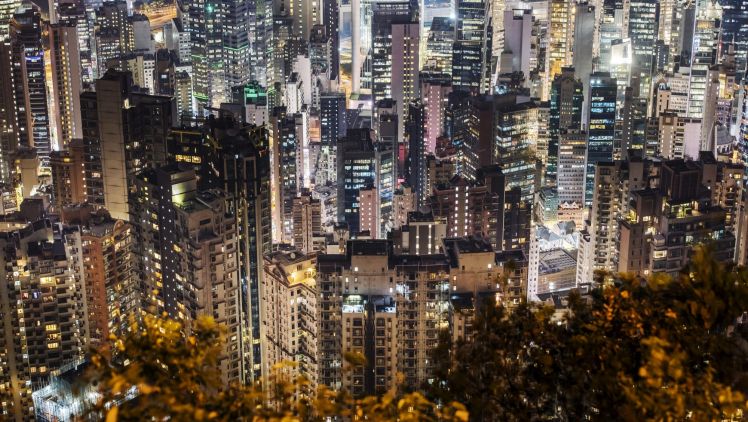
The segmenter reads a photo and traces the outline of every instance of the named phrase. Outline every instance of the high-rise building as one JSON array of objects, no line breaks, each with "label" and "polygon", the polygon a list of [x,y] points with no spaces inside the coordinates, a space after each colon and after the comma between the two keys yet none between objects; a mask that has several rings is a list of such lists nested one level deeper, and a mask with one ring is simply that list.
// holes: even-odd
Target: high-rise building
[{"label": "high-rise building", "polygon": [[584,131],[573,130],[571,131],[564,131],[559,134],[558,157],[558,178],[557,182],[558,196],[559,203],[575,204],[581,209],[584,205],[585,181],[587,142],[587,135]]},{"label": "high-rise building", "polygon": [[453,19],[446,17],[434,17],[428,32],[428,37],[426,43],[426,56],[424,60],[424,69],[429,72],[439,74],[443,74],[451,78],[452,72],[453,52],[455,37],[455,23]]},{"label": "high-rise building", "polygon": [[470,102],[470,96],[468,91],[453,91],[448,95],[447,106],[445,113],[445,135],[450,141],[456,151],[456,157],[457,173],[469,178],[475,178],[475,167],[477,160],[472,152],[473,139],[470,133],[470,128],[473,112]]},{"label": "high-rise building", "polygon": [[373,187],[359,189],[359,233],[367,233],[370,238],[374,239],[378,239],[382,238],[380,231],[381,224],[380,209],[380,201],[378,189]]},{"label": "high-rise building", "polygon": [[[251,81],[252,63],[250,19],[251,9],[257,2],[246,0],[227,0],[219,3],[225,12],[221,21],[214,23],[218,25],[217,30],[222,32],[222,43],[219,50],[222,54],[224,75],[224,80],[221,87],[223,96],[222,101],[228,101],[232,87],[245,85]],[[214,106],[220,104],[213,99]],[[212,10],[206,10],[206,14],[210,14]]]},{"label": "high-rise building", "polygon": [[22,0],[7,0],[0,3],[0,41],[6,41],[9,36],[9,26],[12,19],[13,15],[21,4],[22,4]]},{"label": "high-rise building", "polygon": [[341,93],[326,93],[321,95],[320,100],[320,124],[321,128],[320,141],[320,151],[317,162],[315,176],[315,183],[318,185],[334,184],[337,177],[336,155],[338,139],[345,136],[347,130],[346,107],[346,101],[345,94]]},{"label": "high-rise building", "polygon": [[406,130],[408,141],[409,162],[408,175],[408,184],[414,188],[416,199],[416,206],[419,207],[425,204],[427,198],[430,193],[427,187],[428,183],[427,176],[427,147],[424,127],[425,107],[422,101],[416,101],[409,104],[408,121],[406,124]]},{"label": "high-rise building", "polygon": [[220,160],[215,166],[217,173],[217,182],[228,197],[228,211],[237,217],[237,251],[240,290],[240,322],[241,328],[240,345],[238,352],[241,359],[241,380],[260,380],[262,357],[260,347],[260,308],[259,289],[263,275],[263,255],[271,250],[270,160],[268,146],[269,141],[267,131],[260,127],[246,127],[237,129],[235,123],[224,121],[213,122],[211,131],[216,140],[222,146]]},{"label": "high-rise building", "polygon": [[241,352],[241,337],[243,332],[241,307],[243,290],[240,282],[237,256],[239,252],[236,217],[227,203],[227,197],[222,190],[198,191],[195,171],[172,165],[141,171],[135,182],[131,212],[131,218],[139,247],[137,268],[144,311],[152,313],[165,313],[171,318],[185,322],[187,327],[199,316],[209,316],[226,327],[229,339],[226,343],[219,363],[222,379],[226,385],[243,380],[243,356]]},{"label": "high-rise building", "polygon": [[397,230],[408,222],[408,213],[412,212],[416,210],[415,203],[415,197],[412,188],[406,185],[401,185],[400,189],[395,192],[393,200],[393,229]]},{"label": "high-rise building", "polygon": [[338,1],[328,1],[323,3],[322,22],[325,28],[325,32],[330,41],[330,55],[329,74],[330,80],[335,80],[339,79],[340,65],[340,5]]},{"label": "high-rise building", "polygon": [[602,7],[598,9],[599,17],[599,56],[600,68],[596,71],[610,71],[611,53],[611,45],[614,40],[619,40],[627,37],[628,34],[623,32],[624,14],[624,2],[616,0],[607,0],[602,3]]},{"label": "high-rise building", "polygon": [[628,19],[628,36],[631,40],[633,53],[632,58],[632,73],[634,96],[648,98],[650,93],[655,64],[655,42],[657,38],[657,30],[659,7],[659,2],[652,0],[631,0],[629,4]]},{"label": "high-rise building", "polygon": [[269,88],[273,85],[268,82],[268,69],[271,62],[272,38],[268,32],[272,30],[272,14],[265,1],[232,0],[227,2],[191,0],[185,2],[190,41],[192,48],[191,59],[193,67],[194,93],[200,116],[206,112],[206,107],[218,108],[222,102],[230,101],[232,87],[248,84],[254,74],[261,85]]},{"label": "high-rise building", "polygon": [[690,72],[688,110],[688,117],[701,119],[705,118],[704,112],[708,98],[707,88],[709,80],[709,69],[718,62],[718,50],[720,38],[720,26],[722,10],[718,3],[705,2],[704,7],[697,7],[694,30],[694,37],[692,46],[690,50],[689,64]]},{"label": "high-rise building", "polygon": [[54,203],[57,210],[61,211],[64,206],[71,204],[82,203],[86,201],[87,197],[85,182],[85,160],[84,156],[85,152],[83,140],[77,139],[70,143],[67,150],[63,151],[53,151],[50,156],[50,164],[54,193]]},{"label": "high-rise building", "polygon": [[176,112],[180,121],[187,123],[194,115],[193,98],[194,93],[193,89],[192,78],[189,73],[182,71],[175,74],[175,90],[174,94],[176,106]]},{"label": "high-rise building", "polygon": [[488,92],[490,83],[493,29],[491,20],[492,6],[489,0],[458,0],[455,5],[456,11],[456,32],[453,50],[452,75],[452,83],[454,91],[468,91],[475,94]]},{"label": "high-rise building", "polygon": [[663,272],[675,276],[689,263],[692,246],[705,242],[714,242],[715,259],[727,262],[734,258],[735,238],[727,225],[728,210],[714,201],[706,178],[716,175],[703,167],[718,167],[712,156],[709,162],[674,160],[662,162],[657,186],[631,192],[628,206],[630,211],[619,218],[619,252],[618,271],[631,272],[646,276],[655,272]]},{"label": "high-rise building", "polygon": [[107,72],[109,61],[131,52],[135,49],[134,41],[134,35],[132,22],[129,18],[127,4],[125,1],[114,1],[103,3],[96,9],[95,16],[96,21],[95,30],[95,41],[97,60],[97,75],[102,76]]},{"label": "high-rise building", "polygon": [[427,154],[436,152],[437,139],[444,134],[445,122],[445,110],[447,107],[449,94],[452,90],[451,83],[451,79],[447,74],[443,74],[422,73],[420,79],[421,86],[420,91],[425,110],[424,117],[424,135]]},{"label": "high-rise building", "polygon": [[748,63],[748,31],[745,29],[748,24],[748,1],[741,0],[739,1],[723,1],[719,2],[722,9],[721,32],[721,51],[726,52],[729,44],[733,44],[735,50],[736,80],[740,81],[745,75],[745,70]]},{"label": "high-rise building", "polygon": [[574,68],[563,68],[561,73],[554,79],[551,85],[549,121],[549,138],[545,176],[546,184],[555,184],[557,178],[559,154],[559,139],[561,131],[580,130],[582,122],[582,111],[584,98],[583,83],[575,75]]},{"label": "high-rise building", "polygon": [[83,0],[62,0],[54,2],[53,10],[50,14],[50,22],[53,24],[75,27],[77,35],[80,69],[83,89],[91,89],[98,74],[98,67],[95,40],[95,2],[85,4]]},{"label": "high-rise building", "polygon": [[609,73],[597,72],[590,75],[590,112],[589,116],[587,156],[585,183],[585,206],[590,206],[593,199],[593,192],[597,191],[595,187],[595,179],[596,165],[601,162],[611,161],[613,157],[613,151],[615,135],[617,85],[615,79],[610,77]]},{"label": "high-rise building", "polygon": [[321,204],[319,199],[312,198],[310,194],[307,192],[294,199],[293,206],[293,243],[294,247],[303,253],[311,253],[313,250],[315,235],[322,233],[321,214]]},{"label": "high-rise building", "polygon": [[310,37],[311,32],[314,25],[322,23],[323,19],[322,1],[318,0],[312,0],[308,1],[300,0],[288,0],[288,11],[293,23],[292,29],[296,37],[304,41],[308,41]]},{"label": "high-rise building", "polygon": [[393,98],[394,92],[391,80],[396,76],[393,71],[394,60],[393,53],[394,42],[393,37],[393,27],[397,24],[410,23],[413,19],[415,11],[411,10],[411,4],[407,1],[400,1],[391,3],[373,4],[371,20],[371,41],[372,47],[370,51],[371,57],[371,79],[372,94],[374,102],[387,98]]},{"label": "high-rise building", "polygon": [[430,207],[435,217],[441,218],[446,221],[447,236],[454,237],[480,236],[486,239],[497,250],[503,250],[505,196],[503,175],[499,173],[486,178],[481,184],[472,183],[459,176],[455,176],[448,184],[435,186],[430,201]]},{"label": "high-rise building", "polygon": [[278,241],[282,240],[287,243],[291,243],[294,230],[293,225],[293,202],[303,186],[303,140],[296,128],[297,115],[287,115],[285,108],[280,107],[275,109],[271,119],[273,126],[273,146],[271,150],[274,162],[272,179],[275,205],[275,214],[273,224],[279,224],[280,231]]},{"label": "high-rise building", "polygon": [[4,281],[0,290],[0,309],[4,316],[2,320],[3,328],[0,332],[0,359],[3,369],[0,373],[0,410],[5,418],[18,421],[27,420],[33,413],[32,390],[50,376],[59,374],[66,365],[78,363],[84,359],[89,340],[80,231],[54,226],[46,219],[30,224],[8,224],[0,235],[3,253],[1,257],[0,276]]},{"label": "high-rise building", "polygon": [[105,345],[109,340],[109,335],[120,336],[128,332],[132,323],[137,321],[141,307],[140,296],[141,292],[135,272],[135,258],[134,251],[136,247],[132,226],[121,220],[113,220],[105,213],[91,214],[88,205],[74,209],[70,214],[80,214],[71,218],[65,217],[72,224],[81,224],[81,240],[85,279],[87,312],[92,345]]},{"label": "high-rise building", "polygon": [[[11,167],[10,162],[12,154],[19,148],[19,139],[18,120],[16,116],[15,97],[15,89],[12,77],[0,79],[0,181],[7,183],[10,181],[10,175]],[[0,72],[11,75],[12,70],[11,50],[9,44],[4,41],[0,43]]]},{"label": "high-rise building", "polygon": [[567,0],[551,0],[549,7],[549,12],[548,47],[546,51],[548,55],[547,68],[547,76],[548,84],[555,79],[556,76],[562,73],[562,67],[571,66],[573,54],[572,48],[574,44],[574,26],[575,10],[574,3]]},{"label": "high-rise building", "polygon": [[303,377],[307,382],[298,393],[300,397],[311,398],[316,391],[319,365],[318,340],[321,325],[317,319],[319,291],[316,278],[317,263],[315,254],[305,254],[297,250],[285,250],[267,254],[264,258],[264,275],[260,290],[262,307],[261,311],[262,325],[261,329],[262,368],[263,379],[267,379],[272,373],[274,365],[286,362],[295,362],[294,366],[290,368],[291,373],[283,372],[293,377]]},{"label": "high-rise building", "polygon": [[374,132],[374,138],[379,145],[393,150],[397,162],[394,170],[397,177],[402,178],[406,173],[406,164],[408,148],[408,140],[402,137],[404,135],[400,133],[401,122],[404,118],[397,114],[397,108],[394,100],[390,99],[385,99],[377,102],[374,108],[373,113],[372,125]]},{"label": "high-rise building", "polygon": [[[576,77],[583,82],[583,92],[589,92],[589,77],[593,70],[595,60],[599,54],[599,46],[598,25],[596,19],[598,15],[597,11],[597,7],[587,2],[583,2],[575,5],[574,31],[573,40],[574,40],[572,64],[574,68]],[[585,96],[582,107],[582,123],[586,125],[587,121],[589,104]]]},{"label": "high-rise building", "polygon": [[15,126],[18,132],[19,145],[35,149],[43,164],[47,162],[51,150],[49,117],[47,97],[45,64],[42,40],[42,25],[40,13],[36,7],[29,3],[18,8],[14,14],[10,24],[10,42],[12,70],[9,75],[13,82],[14,90],[15,111],[17,122]]},{"label": "high-rise building", "polygon": [[508,73],[521,72],[524,76],[526,82],[529,83],[531,67],[533,19],[532,10],[528,9],[504,10],[504,43],[500,66],[500,73]]},{"label": "high-rise building", "polygon": [[393,237],[395,250],[403,254],[422,255],[431,255],[440,253],[443,249],[443,241],[447,235],[447,223],[446,218],[434,217],[432,213],[415,211],[408,213],[406,225],[404,224],[395,232]]},{"label": "high-rise building", "polygon": [[471,113],[469,123],[468,141],[463,145],[465,165],[464,173],[477,175],[477,170],[488,165],[499,165],[502,169],[509,187],[520,187],[524,199],[531,202],[534,195],[536,179],[536,164],[532,152],[537,142],[538,105],[532,101],[523,101],[518,95],[507,95],[476,96],[471,102]]},{"label": "high-rise building", "polygon": [[260,85],[266,88],[271,97],[275,90],[276,65],[273,59],[275,52],[274,50],[275,46],[274,41],[277,35],[274,31],[273,18],[273,0],[260,0],[249,3],[250,11],[249,16],[250,22],[251,50],[252,78],[257,81]]},{"label": "high-rise building", "polygon": [[331,71],[332,53],[332,41],[326,32],[325,26],[318,24],[313,27],[309,42],[309,64],[311,69],[310,82],[312,94],[310,103],[314,108],[319,108],[320,104],[320,97],[323,92],[329,91],[332,85],[332,80],[330,76]]},{"label": "high-rise building", "polygon": [[[319,383],[334,388],[346,388],[355,396],[385,391],[393,386],[398,372],[403,374],[405,385],[415,387],[433,378],[434,361],[428,357],[437,343],[438,331],[451,326],[455,338],[462,337],[469,323],[459,317],[464,305],[482,295],[492,295],[502,302],[512,304],[527,292],[523,278],[510,276],[506,288],[496,281],[505,272],[503,264],[509,260],[504,253],[496,253],[486,241],[478,238],[448,239],[443,242],[443,253],[426,255],[397,253],[391,242],[382,240],[354,240],[347,243],[346,254],[327,254],[317,256],[318,351]],[[342,370],[343,354],[349,351],[362,353],[367,359],[366,367],[356,367],[344,374]],[[521,260],[514,256],[518,268],[522,268]]]},{"label": "high-rise building", "polygon": [[112,69],[124,72],[129,72],[132,74],[133,84],[144,89],[145,93],[152,94],[156,92],[156,56],[150,52],[140,51],[125,54],[108,60],[106,64],[107,69]]},{"label": "high-rise building", "polygon": [[598,163],[595,169],[595,187],[593,201],[590,213],[590,224],[587,230],[590,236],[590,250],[591,264],[595,270],[609,271],[618,267],[620,254],[617,245],[619,221],[617,217],[629,215],[629,196],[631,192],[643,190],[650,186],[650,180],[654,179],[659,171],[659,162],[632,158],[627,161],[608,161]]},{"label": "high-rise building", "polygon": [[[359,190],[378,186],[381,163],[381,156],[372,142],[369,129],[349,129],[345,138],[341,138],[338,143],[337,154],[337,176],[338,180],[337,195],[338,221],[346,223],[352,235],[361,231],[359,215],[360,199]],[[390,166],[395,163],[390,162]]]},{"label": "high-rise building", "polygon": [[[400,124],[404,126],[404,117],[407,116],[408,105],[411,101],[419,98],[419,55],[420,27],[417,14],[409,0],[400,2],[372,3],[373,11],[371,27],[372,34],[371,67],[371,83],[373,100],[375,104],[380,100],[390,98],[394,100],[397,113],[401,118]],[[403,128],[399,128],[398,133],[402,139]]]},{"label": "high-rise building", "polygon": [[84,130],[83,137],[86,153],[86,186],[88,193],[88,202],[107,209],[115,219],[128,220],[128,186],[133,176],[139,171],[148,167],[166,163],[167,157],[167,138],[175,118],[173,99],[165,96],[156,96],[140,93],[135,90],[130,73],[110,70],[100,79],[96,81],[96,93],[84,93],[81,97],[81,112]]},{"label": "high-rise building", "polygon": [[82,89],[82,76],[80,62],[80,54],[76,28],[72,26],[54,24],[47,28],[49,39],[49,51],[52,85],[51,96],[54,100],[49,103],[52,106],[50,116],[51,133],[56,142],[57,149],[67,149],[73,139],[78,139],[82,137],[80,97]]}]

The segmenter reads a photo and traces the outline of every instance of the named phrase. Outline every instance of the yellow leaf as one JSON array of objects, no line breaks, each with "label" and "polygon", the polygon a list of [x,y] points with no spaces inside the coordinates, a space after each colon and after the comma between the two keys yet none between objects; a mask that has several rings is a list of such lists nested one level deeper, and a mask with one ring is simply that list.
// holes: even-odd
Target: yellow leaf
[{"label": "yellow leaf", "polygon": [[629,292],[625,290],[623,290],[622,292],[621,290],[621,294],[620,292],[621,297],[625,299],[629,297]]},{"label": "yellow leaf", "polygon": [[469,413],[465,410],[459,410],[455,412],[455,417],[458,421],[467,422],[469,419]]},{"label": "yellow leaf", "polygon": [[118,419],[118,407],[113,407],[108,410],[105,422],[116,422]]},{"label": "yellow leaf", "polygon": [[150,394],[154,392],[159,389],[157,387],[153,387],[147,384],[142,383],[138,385],[138,389],[140,393],[146,395]]}]

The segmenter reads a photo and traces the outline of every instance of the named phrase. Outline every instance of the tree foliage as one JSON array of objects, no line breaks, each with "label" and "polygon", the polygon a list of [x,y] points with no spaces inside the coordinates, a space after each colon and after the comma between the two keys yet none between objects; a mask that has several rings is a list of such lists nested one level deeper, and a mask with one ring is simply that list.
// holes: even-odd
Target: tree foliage
[{"label": "tree foliage", "polygon": [[[306,379],[290,379],[285,365],[279,365],[264,384],[222,386],[218,366],[224,332],[209,317],[196,320],[188,329],[176,321],[146,316],[125,338],[112,338],[113,347],[94,353],[90,380],[96,383],[101,394],[89,415],[112,422],[119,420],[228,421],[316,421],[338,416],[345,420],[400,421],[467,421],[516,421],[555,420],[695,421],[738,420],[746,417],[748,386],[748,324],[740,323],[748,306],[748,270],[715,262],[705,249],[697,249],[689,267],[676,278],[656,275],[644,280],[625,274],[614,277],[615,283],[592,293],[591,297],[570,296],[568,313],[560,317],[553,308],[523,304],[511,311],[487,302],[476,310],[472,340],[451,344],[449,333],[444,333],[432,357],[437,364],[434,382],[424,388],[425,394],[392,390],[383,395],[356,399],[345,391],[332,391],[323,387],[313,390]],[[366,365],[363,356],[345,355],[348,366]]]},{"label": "tree foliage", "polygon": [[746,395],[748,391],[748,347],[745,324],[737,323],[748,308],[748,271],[711,260],[707,249],[696,249],[690,266],[675,279],[656,274],[645,281],[629,275],[618,275],[615,284],[594,292],[588,301],[572,294],[569,313],[562,318],[554,317],[554,310],[525,304],[510,313],[502,307],[489,304],[480,307],[474,325],[474,341],[451,344],[446,335],[433,356],[439,363],[437,382],[428,389],[433,400],[455,400],[465,404],[473,420],[527,421],[532,420],[595,420],[666,421],[685,420],[704,421],[738,419],[746,416]]},{"label": "tree foliage", "polygon": [[[87,419],[103,419],[107,422],[153,420],[188,421],[310,421],[325,420],[329,417],[342,417],[351,420],[392,421],[442,421],[465,422],[469,417],[464,407],[457,403],[439,406],[429,401],[421,393],[401,393],[395,389],[382,395],[355,399],[345,391],[335,391],[322,387],[313,392],[311,398],[299,398],[299,392],[310,386],[306,379],[289,379],[287,370],[293,363],[278,364],[265,384],[237,385],[223,386],[218,368],[224,332],[211,318],[199,318],[188,331],[180,322],[146,315],[133,331],[122,338],[111,337],[114,347],[96,351],[91,358],[92,367],[87,380],[97,386],[100,396],[87,414]],[[362,365],[361,356],[350,356],[349,365]]]}]

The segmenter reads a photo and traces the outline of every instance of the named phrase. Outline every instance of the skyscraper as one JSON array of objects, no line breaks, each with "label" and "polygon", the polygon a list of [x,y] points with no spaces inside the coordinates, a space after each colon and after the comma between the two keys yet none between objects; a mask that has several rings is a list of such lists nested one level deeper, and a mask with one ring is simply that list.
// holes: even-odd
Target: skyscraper
[{"label": "skyscraper", "polygon": [[123,0],[104,3],[97,9],[95,14],[96,18],[95,42],[97,55],[97,75],[102,76],[107,72],[109,61],[115,59],[132,51],[135,49],[133,28],[132,23],[128,15],[127,3]]},{"label": "skyscraper", "polygon": [[549,45],[547,49],[548,57],[547,65],[548,69],[547,79],[549,82],[554,80],[556,76],[562,72],[562,68],[571,65],[573,54],[572,49],[573,43],[575,10],[572,2],[565,0],[551,0],[549,8],[549,22],[548,39]]},{"label": "skyscraper", "polygon": [[722,19],[721,51],[726,52],[728,44],[734,44],[736,56],[736,80],[741,80],[745,74],[745,69],[748,62],[748,1],[742,0],[737,1],[721,1],[719,3],[723,10]]},{"label": "skyscraper", "polygon": [[[223,31],[226,24],[226,15],[230,6],[237,6],[239,13],[237,25],[242,26],[248,24],[248,17],[247,10],[241,8],[241,4],[237,5],[237,2],[225,3],[212,0],[190,0],[185,2],[188,18],[191,49],[191,59],[193,67],[193,82],[195,99],[198,106],[198,114],[203,114],[206,107],[216,107],[225,100],[231,87],[226,85],[226,74],[223,45],[224,37]],[[238,61],[248,59],[244,53],[250,53],[243,47],[236,57],[238,66]],[[237,45],[247,40],[235,37],[231,39],[226,37]],[[249,71],[248,66],[239,71]],[[247,66],[250,64],[242,62],[241,65]],[[239,0],[238,3],[247,3]]]},{"label": "skyscraper", "polygon": [[549,125],[549,138],[546,169],[545,173],[546,183],[555,184],[558,170],[559,150],[559,138],[561,131],[581,129],[582,117],[582,110],[584,95],[582,82],[577,78],[573,68],[563,68],[561,73],[554,79],[551,85]]},{"label": "skyscraper", "polygon": [[657,37],[657,31],[659,3],[653,0],[632,0],[629,6],[628,31],[628,37],[631,38],[633,51],[632,77],[639,84],[634,83],[634,96],[648,98],[650,94],[655,62],[655,41]]},{"label": "skyscraper", "polygon": [[37,384],[45,381],[51,374],[59,372],[64,366],[81,362],[84,358],[89,339],[85,296],[80,232],[76,230],[65,231],[59,226],[54,227],[47,219],[33,223],[6,226],[0,236],[4,252],[1,256],[0,276],[4,281],[0,290],[0,309],[4,317],[1,321],[3,328],[0,332],[0,359],[3,369],[0,373],[0,410],[5,417],[17,420],[26,420],[33,405],[31,394]]},{"label": "skyscraper", "polygon": [[[222,43],[219,50],[223,55],[224,68],[223,95],[222,101],[229,101],[231,89],[236,86],[241,86],[250,82],[252,78],[252,58],[250,34],[250,9],[255,2],[251,0],[229,0],[220,2],[225,11],[222,21],[216,23],[222,32]],[[212,102],[214,106],[220,104],[215,97]]]},{"label": "skyscraper", "polygon": [[616,107],[617,84],[615,79],[605,72],[595,72],[590,77],[590,108],[587,151],[585,199],[585,205],[590,207],[595,189],[595,177],[596,165],[601,162],[612,161],[615,133]]},{"label": "skyscraper", "polygon": [[577,130],[562,131],[559,135],[558,154],[558,199],[560,203],[575,204],[581,210],[584,203],[585,181],[585,164],[587,140],[587,133]]},{"label": "skyscraper", "polygon": [[490,0],[457,0],[456,5],[456,33],[453,51],[452,74],[453,89],[475,93],[484,93],[488,92],[491,67],[492,36],[493,36],[492,22],[490,18],[492,12]]},{"label": "skyscraper", "polygon": [[427,189],[428,184],[427,175],[427,147],[424,128],[425,107],[423,103],[419,101],[415,101],[409,105],[409,119],[405,126],[409,144],[409,170],[408,179],[409,185],[414,188],[416,201],[416,208],[424,205],[430,193]]},{"label": "skyscraper", "polygon": [[429,28],[428,37],[426,44],[425,68],[430,72],[444,74],[451,78],[452,72],[453,51],[455,38],[455,24],[454,20],[446,17],[434,17]]},{"label": "skyscraper", "polygon": [[[394,100],[398,116],[403,117],[407,115],[407,104],[412,100],[418,98],[419,90],[419,27],[417,11],[413,9],[410,1],[387,3],[374,3],[371,28],[372,33],[371,68],[371,82],[374,105],[380,100],[390,98]],[[401,127],[398,132],[402,138],[403,131]],[[404,120],[400,120],[400,124],[404,125]]]},{"label": "skyscraper", "polygon": [[152,165],[165,164],[167,157],[167,138],[175,116],[172,97],[154,96],[137,92],[133,88],[132,75],[128,72],[121,72],[110,70],[96,84],[96,93],[83,93],[81,101],[84,130],[84,142],[86,146],[86,183],[90,203],[107,208],[113,218],[128,220],[128,184],[137,172]]},{"label": "skyscraper", "polygon": [[[580,3],[575,6],[574,31],[573,41],[574,40],[572,64],[575,70],[575,76],[583,82],[583,92],[589,91],[589,75],[592,73],[595,62],[599,55],[599,47],[598,24],[596,20],[597,14],[596,6],[585,3]],[[582,106],[582,121],[586,126],[589,105],[585,99]]]},{"label": "skyscraper", "polygon": [[66,149],[74,139],[82,138],[80,95],[82,90],[82,76],[80,62],[80,54],[76,28],[72,26],[55,24],[48,27],[50,56],[52,73],[52,87],[51,94],[55,101],[49,102],[55,106],[50,121],[52,129],[52,133],[56,139],[57,149]]},{"label": "skyscraper", "polygon": [[420,92],[425,109],[424,122],[424,133],[427,153],[434,153],[436,149],[437,139],[444,134],[445,122],[445,111],[447,107],[449,93],[452,91],[451,80],[447,74],[440,74],[422,73],[420,78],[421,86]]},{"label": "skyscraper", "polygon": [[26,147],[35,148],[38,155],[45,165],[51,152],[49,117],[47,102],[46,77],[44,55],[42,43],[42,28],[40,11],[33,6],[28,4],[20,7],[13,16],[10,26],[10,37],[12,72],[8,76],[12,77],[15,89],[14,97],[16,109],[18,137],[19,144]]},{"label": "skyscraper", "polygon": [[262,359],[260,344],[260,300],[259,291],[263,276],[263,255],[271,250],[270,173],[270,165],[267,131],[260,127],[249,127],[241,128],[236,135],[225,130],[235,127],[232,122],[215,122],[212,130],[217,140],[222,146],[220,159],[216,165],[218,182],[228,198],[227,210],[237,217],[237,253],[240,289],[240,345],[238,352],[241,360],[240,379],[247,381],[260,379]]},{"label": "skyscraper", "polygon": [[323,2],[322,22],[325,28],[325,32],[331,43],[330,54],[330,80],[338,80],[340,69],[340,35],[339,31],[340,23],[340,3],[336,0]]},{"label": "skyscraper", "polygon": [[132,226],[121,220],[115,220],[105,214],[89,214],[91,207],[83,206],[70,213],[79,215],[70,219],[70,224],[81,224],[81,234],[82,256],[86,265],[84,265],[86,301],[90,335],[92,344],[98,346],[105,345],[109,340],[109,335],[123,336],[131,327],[131,323],[137,320],[141,308],[140,295],[141,291],[135,271],[136,258],[133,252],[137,246]]},{"label": "skyscraper", "polygon": [[83,142],[80,138],[72,142],[65,151],[53,151],[50,155],[50,165],[54,190],[54,204],[58,211],[62,211],[62,208],[66,205],[78,203],[82,203],[86,201],[86,195],[84,159],[85,150]]},{"label": "skyscraper", "polygon": [[690,77],[688,111],[688,117],[703,119],[709,74],[709,69],[717,63],[720,34],[720,27],[722,11],[718,3],[705,2],[704,7],[697,7],[694,31],[694,37],[689,59],[690,66]]},{"label": "skyscraper", "polygon": [[[502,53],[502,62],[500,65],[500,73],[522,72],[527,82],[530,78],[530,72],[531,50],[533,21],[532,10],[526,9],[504,10],[504,45]],[[511,58],[511,66],[504,66],[504,62],[503,57],[509,55]]]},{"label": "skyscraper", "polygon": [[314,236],[322,233],[321,216],[321,205],[320,200],[312,198],[310,192],[306,192],[294,199],[293,208],[293,243],[295,248],[305,253],[311,253],[313,249]]},{"label": "skyscraper", "polygon": [[359,189],[375,186],[377,169],[375,148],[370,138],[368,129],[349,129],[345,138],[339,139],[337,151],[337,176],[338,180],[337,195],[338,221],[346,223],[351,233],[357,233],[359,229]]},{"label": "skyscraper", "polygon": [[[322,323],[318,332],[319,382],[332,388],[348,388],[355,397],[385,391],[393,385],[397,371],[403,374],[403,384],[414,387],[433,378],[435,360],[427,358],[437,343],[438,329],[449,326],[470,328],[464,319],[470,311],[461,306],[483,296],[499,297],[510,307],[526,293],[526,286],[518,275],[505,273],[504,264],[511,259],[504,254],[495,252],[489,243],[479,238],[446,238],[441,245],[442,253],[431,255],[416,255],[395,252],[391,242],[383,240],[352,240],[346,244],[346,254],[324,254],[317,257],[317,290],[323,292],[318,301]],[[344,373],[340,364],[346,351],[360,352],[367,357],[367,365],[355,367]],[[508,288],[492,282],[503,273],[508,276]],[[524,256],[519,253],[512,256],[521,274]],[[456,328],[454,338],[465,338],[466,332]]]},{"label": "skyscraper", "polygon": [[229,341],[224,345],[219,365],[222,380],[225,385],[243,380],[241,342],[243,330],[240,307],[242,291],[237,263],[238,242],[236,216],[228,208],[226,195],[220,190],[199,191],[194,170],[172,164],[141,172],[135,181],[131,214],[137,241],[139,245],[137,269],[143,296],[143,311],[156,314],[166,313],[170,318],[184,322],[187,327],[200,315],[210,316],[227,328]]},{"label": "skyscraper", "polygon": [[344,94],[340,93],[326,93],[320,96],[320,124],[321,128],[320,141],[320,152],[318,156],[316,171],[314,176],[316,185],[324,185],[332,183],[336,180],[337,168],[335,163],[338,138],[345,136],[347,130],[346,107],[346,99]]},{"label": "skyscraper", "polygon": [[261,286],[262,307],[263,327],[261,333],[262,354],[266,358],[262,365],[263,378],[267,379],[272,373],[274,366],[291,360],[297,364],[291,369],[293,376],[303,376],[308,382],[297,393],[302,397],[312,397],[316,391],[318,372],[318,333],[320,325],[315,317],[318,307],[319,290],[316,279],[317,257],[313,254],[306,254],[298,250],[291,249],[269,253],[264,256],[264,280]]}]

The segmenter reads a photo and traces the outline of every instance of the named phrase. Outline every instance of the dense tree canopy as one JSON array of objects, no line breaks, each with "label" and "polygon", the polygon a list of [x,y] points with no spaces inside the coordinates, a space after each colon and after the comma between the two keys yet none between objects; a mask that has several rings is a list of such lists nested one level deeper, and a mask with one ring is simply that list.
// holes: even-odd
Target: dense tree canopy
[{"label": "dense tree canopy", "polygon": [[[331,416],[379,421],[437,420],[452,421],[485,420],[508,421],[557,420],[703,421],[741,419],[745,416],[748,387],[748,329],[741,322],[748,307],[748,271],[715,262],[705,250],[698,249],[689,268],[675,279],[658,275],[645,281],[625,274],[617,276],[614,283],[596,291],[589,297],[570,296],[569,311],[560,317],[553,308],[524,304],[510,312],[501,306],[485,304],[476,312],[474,340],[451,344],[446,334],[433,354],[438,366],[434,382],[424,387],[426,394],[391,391],[382,396],[355,399],[346,393],[320,388],[312,398],[297,400],[299,390],[307,380],[288,380],[281,366],[267,384],[221,388],[217,364],[223,331],[209,319],[198,319],[188,331],[178,322],[146,316],[135,331],[121,339],[113,338],[114,348],[93,355],[91,377],[102,393],[90,414],[114,420],[142,420],[145,415],[158,420],[279,420],[292,421],[323,420]],[[348,356],[349,365],[362,365],[361,357]]]},{"label": "dense tree canopy", "polygon": [[738,324],[748,306],[748,271],[715,262],[706,249],[697,249],[688,269],[675,279],[656,274],[645,281],[628,275],[618,275],[614,284],[593,292],[592,298],[570,297],[570,313],[559,319],[551,309],[522,305],[511,313],[499,306],[481,306],[475,321],[475,341],[451,345],[446,335],[435,356],[440,363],[436,383],[428,389],[435,400],[455,400],[465,404],[474,420],[526,421],[531,420],[687,420],[707,421],[744,417],[748,390],[748,343],[746,339],[747,324]]},{"label": "dense tree canopy", "polygon": [[[223,330],[209,318],[199,318],[188,331],[182,324],[168,319],[145,316],[134,331],[123,338],[112,338],[114,347],[96,352],[93,356],[89,382],[96,383],[101,394],[88,413],[90,419],[106,418],[106,422],[143,420],[147,417],[156,420],[185,421],[306,421],[326,420],[333,415],[357,420],[388,421],[440,421],[463,422],[468,421],[468,415],[463,406],[457,403],[437,406],[419,393],[388,392],[383,395],[355,399],[344,391],[337,392],[321,387],[309,398],[299,399],[299,392],[309,383],[304,379],[289,380],[287,368],[294,363],[279,364],[265,386],[259,383],[246,386],[236,384],[222,389],[218,364],[222,343]],[[361,355],[348,355],[348,365],[362,365],[365,360]]]}]

